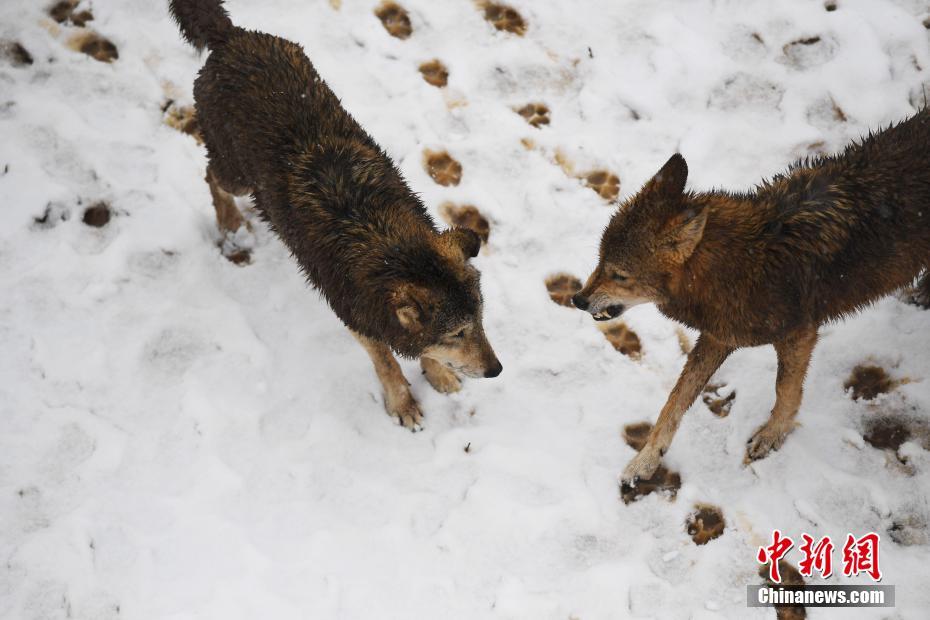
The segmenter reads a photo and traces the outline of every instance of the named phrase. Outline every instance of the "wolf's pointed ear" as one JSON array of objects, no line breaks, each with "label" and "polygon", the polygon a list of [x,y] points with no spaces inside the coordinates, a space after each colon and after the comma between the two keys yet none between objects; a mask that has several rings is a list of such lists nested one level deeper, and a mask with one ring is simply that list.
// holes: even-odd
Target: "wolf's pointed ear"
[{"label": "wolf's pointed ear", "polygon": [[678,262],[683,263],[689,258],[702,238],[707,220],[707,207],[694,208],[689,207],[671,218],[664,227],[664,233],[661,240],[661,250]]},{"label": "wolf's pointed ear", "polygon": [[444,249],[451,253],[460,253],[464,260],[477,256],[481,247],[481,241],[479,236],[475,232],[470,229],[462,227],[456,227],[443,231],[440,235],[440,241]]},{"label": "wolf's pointed ear", "polygon": [[683,156],[679,153],[675,153],[669,159],[647,184],[644,191],[659,195],[665,198],[679,198],[684,192],[688,174],[688,166]]},{"label": "wolf's pointed ear", "polygon": [[430,294],[427,289],[413,284],[406,283],[401,285],[392,292],[390,299],[391,306],[399,323],[403,328],[412,333],[419,333],[430,320],[434,306],[430,301]]}]

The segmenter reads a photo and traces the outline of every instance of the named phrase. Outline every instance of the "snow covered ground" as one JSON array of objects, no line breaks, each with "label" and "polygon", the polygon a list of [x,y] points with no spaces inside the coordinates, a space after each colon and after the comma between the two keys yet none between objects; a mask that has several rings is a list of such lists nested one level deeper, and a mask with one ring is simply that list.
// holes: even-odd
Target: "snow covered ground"
[{"label": "snow covered ground", "polygon": [[[470,0],[401,0],[413,27],[409,39],[392,38],[375,15],[376,0],[229,0],[234,22],[299,41],[344,104],[388,151],[435,214],[444,201],[476,205],[492,224],[490,243],[475,261],[483,273],[487,332],[506,369],[499,379],[469,382],[451,398],[432,392],[411,361],[403,364],[426,414],[426,431],[411,435],[385,415],[368,357],[301,277],[280,241],[258,225],[251,265],[235,266],[219,253],[201,146],[164,123],[162,107],[169,98],[187,106],[202,58],[182,42],[161,0],[94,1],[89,27],[114,42],[120,58],[105,64],[70,48],[77,27],[55,24],[34,0],[5,0],[0,6],[0,40],[20,42],[34,60],[18,67],[7,45],[0,67],[0,617],[9,619],[378,618],[774,618],[773,609],[747,609],[745,585],[759,582],[755,553],[777,527],[790,536],[880,532],[883,583],[897,586],[896,609],[808,610],[810,618],[927,618],[930,503],[930,456],[919,435],[890,454],[865,443],[862,434],[879,410],[925,420],[930,414],[930,313],[891,297],[841,324],[826,327],[812,363],[798,429],[782,450],[748,468],[742,465],[744,442],[768,414],[774,398],[775,357],[771,347],[740,351],[714,379],[737,392],[730,416],[718,419],[701,401],[692,408],[664,462],[683,479],[676,500],[654,494],[625,506],[615,478],[634,453],[621,438],[624,425],[655,419],[684,361],[674,325],[651,307],[636,308],[623,318],[643,344],[639,361],[616,352],[586,314],[550,302],[544,280],[557,271],[587,276],[612,206],[574,176],[601,167],[620,176],[621,198],[635,191],[676,149],[687,156],[693,188],[746,188],[802,155],[834,150],[868,130],[913,113],[930,69],[929,5],[919,0],[837,0],[830,11],[822,1],[512,1],[526,23],[525,36],[495,30]],[[865,362],[886,368],[897,387],[872,401],[853,400],[842,385],[854,367]],[[727,521],[722,537],[697,547],[684,529],[696,503],[718,505]],[[446,150],[464,167],[459,186],[441,187],[423,169],[425,149]],[[428,85],[416,68],[436,57],[450,70],[447,88]],[[548,106],[552,123],[534,129],[513,110],[533,101]],[[84,209],[100,200],[112,205],[112,219],[100,229],[82,223]]]}]

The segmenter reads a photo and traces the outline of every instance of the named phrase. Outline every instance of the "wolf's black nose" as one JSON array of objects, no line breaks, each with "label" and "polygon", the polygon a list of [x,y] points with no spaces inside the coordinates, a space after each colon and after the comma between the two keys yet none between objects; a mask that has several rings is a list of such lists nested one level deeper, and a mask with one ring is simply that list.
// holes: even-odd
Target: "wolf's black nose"
[{"label": "wolf's black nose", "polygon": [[498,377],[496,376],[500,375],[503,369],[502,365],[498,360],[494,365],[487,369],[484,374],[484,377],[489,378]]},{"label": "wolf's black nose", "polygon": [[579,293],[577,293],[572,297],[572,301],[575,306],[576,307],[582,310],[586,310],[590,306],[589,301],[585,298]]}]

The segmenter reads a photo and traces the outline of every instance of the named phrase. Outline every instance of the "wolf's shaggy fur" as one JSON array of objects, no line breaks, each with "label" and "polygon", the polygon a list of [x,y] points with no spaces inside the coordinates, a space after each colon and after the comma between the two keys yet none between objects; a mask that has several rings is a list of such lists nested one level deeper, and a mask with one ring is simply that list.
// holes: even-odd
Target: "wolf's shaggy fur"
[{"label": "wolf's shaggy fur", "polygon": [[625,471],[624,481],[650,477],[668,446],[680,420],[712,374],[735,348],[774,343],[779,359],[776,403],[770,420],[749,441],[746,460],[758,459],[780,446],[792,428],[800,401],[802,384],[820,325],[864,308],[881,297],[909,285],[930,263],[930,112],[923,110],[909,119],[851,145],[838,155],[802,161],[749,193],[686,192],[687,166],[681,155],[674,155],[651,181],[617,211],[601,239],[600,263],[574,302],[600,319],[612,318],[631,305],[652,301],[668,316],[702,332],[700,338],[645,447]]},{"label": "wolf's shaggy fur", "polygon": [[212,190],[220,224],[230,228],[239,224],[242,218],[230,217],[231,195],[251,193],[261,215],[288,246],[311,282],[320,290],[341,320],[364,341],[379,370],[388,397],[393,393],[406,402],[404,412],[390,411],[411,427],[419,423],[419,413],[388,347],[407,357],[428,357],[441,363],[439,368],[428,364],[427,377],[445,386],[451,382],[449,366],[472,376],[497,376],[501,367],[485,337],[481,323],[482,305],[478,272],[466,262],[480,250],[480,240],[470,230],[454,229],[439,233],[418,197],[409,188],[390,159],[339,103],[297,44],[265,33],[247,31],[233,25],[219,0],[170,0],[171,11],[188,42],[211,51],[194,85],[195,107],[209,157],[207,178]]}]

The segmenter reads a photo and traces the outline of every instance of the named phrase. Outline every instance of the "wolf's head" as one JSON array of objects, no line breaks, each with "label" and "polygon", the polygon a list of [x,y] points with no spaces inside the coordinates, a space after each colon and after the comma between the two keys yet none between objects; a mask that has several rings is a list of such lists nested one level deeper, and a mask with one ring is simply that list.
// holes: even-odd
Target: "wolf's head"
[{"label": "wolf's head", "polygon": [[480,251],[481,241],[473,231],[462,228],[454,228],[437,235],[409,271],[408,277],[395,279],[389,295],[389,309],[400,332],[395,349],[403,354],[430,358],[461,374],[471,377],[495,377],[501,373],[502,367],[485,335],[482,322],[483,302],[480,287],[480,273],[468,261]]},{"label": "wolf's head", "polygon": [[637,194],[625,202],[611,220],[602,237],[598,265],[582,289],[572,298],[575,306],[590,313],[597,320],[606,320],[617,317],[628,308],[646,302],[662,303],[667,300],[669,290],[677,281],[685,264],[701,240],[707,218],[707,208],[684,191],[688,172],[687,164],[681,154],[675,154]]}]

